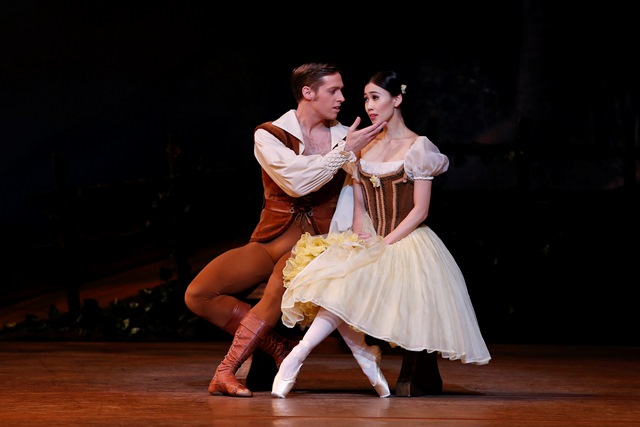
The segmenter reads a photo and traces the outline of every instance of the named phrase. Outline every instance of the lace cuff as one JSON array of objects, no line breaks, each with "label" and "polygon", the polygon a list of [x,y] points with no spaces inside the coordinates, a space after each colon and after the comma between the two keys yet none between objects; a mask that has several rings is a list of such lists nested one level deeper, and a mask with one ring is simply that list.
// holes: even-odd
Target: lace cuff
[{"label": "lace cuff", "polygon": [[348,162],[354,162],[358,159],[353,152],[349,151],[345,151],[338,149],[334,149],[324,156],[328,169],[332,171],[334,174]]}]

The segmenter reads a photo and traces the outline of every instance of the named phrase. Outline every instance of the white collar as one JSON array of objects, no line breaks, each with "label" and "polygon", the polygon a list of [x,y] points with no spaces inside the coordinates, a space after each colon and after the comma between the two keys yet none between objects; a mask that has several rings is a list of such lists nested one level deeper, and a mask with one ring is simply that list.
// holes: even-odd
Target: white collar
[{"label": "white collar", "polygon": [[[304,146],[301,128],[297,118],[295,114],[296,110],[291,109],[276,120],[272,122],[272,124],[288,132],[300,140]],[[340,141],[346,137],[348,131],[347,127],[338,122],[330,128],[332,144],[332,148],[336,147]]]}]

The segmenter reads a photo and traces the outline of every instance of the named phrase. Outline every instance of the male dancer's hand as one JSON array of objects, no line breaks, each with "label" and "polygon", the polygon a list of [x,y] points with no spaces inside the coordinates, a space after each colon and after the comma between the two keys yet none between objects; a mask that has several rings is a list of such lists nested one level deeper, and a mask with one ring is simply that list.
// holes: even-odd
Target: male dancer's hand
[{"label": "male dancer's hand", "polygon": [[357,154],[361,150],[378,135],[383,128],[388,123],[385,121],[374,123],[367,127],[360,129],[357,128],[361,121],[360,117],[357,117],[354,122],[349,128],[346,139],[345,150],[347,151],[351,151]]}]

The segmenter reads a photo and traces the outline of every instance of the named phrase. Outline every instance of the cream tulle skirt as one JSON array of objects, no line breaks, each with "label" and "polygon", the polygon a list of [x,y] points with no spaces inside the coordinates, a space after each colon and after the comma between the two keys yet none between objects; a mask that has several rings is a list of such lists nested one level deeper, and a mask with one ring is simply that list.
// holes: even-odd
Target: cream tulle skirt
[{"label": "cream tulle skirt", "polygon": [[303,329],[311,324],[320,306],[334,313],[351,326],[371,336],[412,351],[438,351],[445,358],[465,363],[486,364],[491,358],[480,331],[473,307],[468,294],[464,278],[452,255],[434,232],[426,226],[421,226],[396,244],[385,246],[381,237],[375,236],[365,242],[360,240],[351,232],[333,233],[323,236],[302,235],[284,269],[286,289],[282,301],[282,322],[289,327],[299,326]]}]

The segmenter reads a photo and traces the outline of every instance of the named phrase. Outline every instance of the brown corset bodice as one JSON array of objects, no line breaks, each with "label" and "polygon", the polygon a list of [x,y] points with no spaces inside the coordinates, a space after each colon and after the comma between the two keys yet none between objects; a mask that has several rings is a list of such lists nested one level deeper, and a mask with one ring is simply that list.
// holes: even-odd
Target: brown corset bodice
[{"label": "brown corset bodice", "polygon": [[[408,214],[414,206],[413,198],[414,182],[407,177],[403,166],[396,171],[387,174],[377,175],[369,174],[363,171],[358,162],[358,171],[360,175],[360,179],[363,189],[366,210],[371,218],[374,227],[378,235],[385,236],[395,229],[398,225]],[[374,175],[379,179],[380,185],[375,187],[371,179]]]}]

